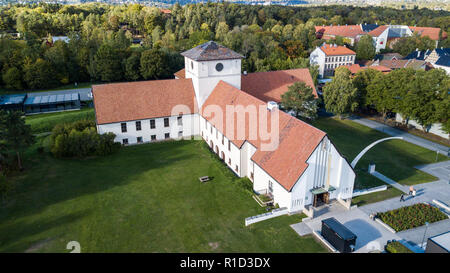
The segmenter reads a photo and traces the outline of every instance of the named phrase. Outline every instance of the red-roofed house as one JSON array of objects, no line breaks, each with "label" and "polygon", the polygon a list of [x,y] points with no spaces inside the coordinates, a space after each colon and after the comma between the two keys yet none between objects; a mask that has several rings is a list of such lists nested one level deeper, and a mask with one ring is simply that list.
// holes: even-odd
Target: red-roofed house
[{"label": "red-roofed house", "polygon": [[317,65],[319,66],[319,76],[323,77],[332,76],[334,75],[334,71],[337,67],[345,65],[350,65],[354,64],[356,56],[355,52],[344,46],[340,46],[328,44],[324,44],[321,46],[316,48],[310,55],[310,64]]},{"label": "red-roofed house", "polygon": [[302,211],[312,216],[314,207],[335,199],[348,208],[351,203],[355,173],[347,161],[338,152],[324,132],[278,109],[277,104],[272,99],[276,100],[294,81],[305,81],[307,85],[312,85],[312,80],[307,69],[299,69],[241,75],[240,70],[241,55],[213,42],[209,42],[182,53],[185,58],[185,71],[180,73],[178,79],[98,85],[93,86],[93,93],[98,133],[112,132],[116,134],[116,141],[126,144],[131,144],[196,136],[205,141],[210,147],[237,176],[249,178],[253,183],[254,192],[267,195],[283,210],[292,213]]},{"label": "red-roofed house", "polygon": [[[413,33],[417,33],[422,37],[428,37],[436,42],[436,48],[440,39],[439,35],[441,28],[425,27],[414,27],[402,25],[382,25],[367,33],[373,37],[376,48],[376,52],[378,52],[382,49],[385,49],[388,41],[392,44],[397,40],[403,37],[408,37],[413,35]],[[444,32],[442,34],[442,39],[446,39],[448,33]]]},{"label": "red-roofed house", "polygon": [[361,25],[349,25],[335,26],[332,25],[328,26],[315,26],[316,34],[317,39],[326,39],[324,40],[334,39],[339,36],[343,37],[352,47],[356,41],[358,41],[360,37],[366,34],[362,29]]}]

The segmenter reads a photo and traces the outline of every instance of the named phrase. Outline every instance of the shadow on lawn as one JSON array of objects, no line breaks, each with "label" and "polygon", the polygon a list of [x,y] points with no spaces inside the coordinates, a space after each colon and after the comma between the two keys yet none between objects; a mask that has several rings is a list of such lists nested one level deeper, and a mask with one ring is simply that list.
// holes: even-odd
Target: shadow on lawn
[{"label": "shadow on lawn", "polygon": [[[188,141],[174,141],[170,143],[156,143],[125,147],[115,154],[103,157],[98,157],[87,159],[56,159],[50,155],[39,155],[39,161],[31,166],[30,161],[36,161],[32,158],[28,158],[29,165],[25,171],[12,178],[16,180],[17,184],[15,192],[9,197],[10,201],[7,205],[0,206],[0,234],[9,234],[12,229],[16,229],[17,234],[21,234],[19,227],[4,225],[5,222],[22,217],[39,213],[49,206],[82,196],[100,192],[129,183],[149,170],[163,168],[178,161],[193,160],[195,156],[187,150],[183,150],[183,147],[192,143]],[[169,144],[172,149],[167,149]]]},{"label": "shadow on lawn", "polygon": [[37,240],[32,238],[39,234],[62,225],[73,223],[80,219],[84,218],[90,214],[90,210],[82,210],[77,212],[72,213],[56,218],[49,219],[49,218],[42,219],[29,223],[25,223],[25,221],[18,221],[11,224],[3,225],[0,226],[0,240],[2,249],[8,249],[8,252],[17,252],[26,249],[26,252],[33,252],[38,251],[43,248],[49,243],[58,238],[48,238],[44,240],[40,239]]}]

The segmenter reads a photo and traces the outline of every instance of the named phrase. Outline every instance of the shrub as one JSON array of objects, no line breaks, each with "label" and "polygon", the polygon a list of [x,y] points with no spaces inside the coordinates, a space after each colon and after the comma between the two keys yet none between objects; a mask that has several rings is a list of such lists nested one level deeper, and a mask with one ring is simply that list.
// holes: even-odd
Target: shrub
[{"label": "shrub", "polygon": [[82,120],[67,124],[62,124],[55,126],[52,133],[51,140],[51,147],[50,149],[53,155],[57,157],[83,157],[95,155],[105,155],[110,154],[116,151],[120,148],[120,144],[114,142],[115,136],[113,133],[109,133],[101,135],[96,132],[95,123],[89,120]]},{"label": "shrub", "polygon": [[448,217],[438,209],[428,204],[419,203],[411,206],[404,207],[397,209],[377,214],[377,218],[378,217],[385,223],[392,227],[397,232],[421,226],[427,222],[431,223],[446,219]]}]

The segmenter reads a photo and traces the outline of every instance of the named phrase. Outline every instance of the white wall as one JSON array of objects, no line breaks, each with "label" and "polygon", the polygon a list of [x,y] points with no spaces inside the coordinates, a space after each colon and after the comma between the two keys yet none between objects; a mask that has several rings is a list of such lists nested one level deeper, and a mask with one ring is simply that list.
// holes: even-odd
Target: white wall
[{"label": "white wall", "polygon": [[[211,148],[211,140],[213,143],[212,151],[216,152],[216,145],[219,151],[218,153],[219,157],[222,157],[222,151],[224,154],[225,158],[224,160],[228,167],[237,175],[241,177],[247,176],[241,173],[241,154],[240,149],[231,142],[229,147],[228,145],[229,141],[218,129],[214,127],[204,118],[200,116],[199,119],[200,134]],[[236,165],[238,166],[238,170],[236,172]],[[222,142],[222,136],[224,141]],[[212,128],[212,134],[211,131],[211,126]],[[229,162],[231,158],[231,163]],[[230,150],[227,148],[230,147]]]},{"label": "white wall", "polygon": [[198,123],[199,115],[197,114],[182,115],[182,125],[179,127],[177,120],[178,115],[169,117],[169,127],[164,127],[164,118],[155,118],[155,129],[150,128],[150,119],[145,119],[141,120],[141,131],[136,131],[136,120],[124,122],[127,124],[127,132],[122,133],[121,122],[97,125],[98,132],[101,134],[111,132],[116,135],[115,141],[122,143],[123,139],[127,138],[129,144],[133,144],[137,143],[137,137],[142,137],[144,142],[151,142],[151,135],[156,135],[156,140],[165,140],[165,133],[169,133],[171,139],[179,139],[178,132],[182,130],[184,138],[200,134],[199,133]]},{"label": "white wall", "polygon": [[385,49],[386,48],[386,44],[388,39],[389,27],[388,27],[377,37],[373,37],[374,43],[375,43],[376,53],[380,52],[381,49]]},{"label": "white wall", "polygon": [[[279,204],[280,207],[287,207],[290,213],[300,211],[307,205],[311,205],[313,201],[314,197],[310,190],[318,186],[319,180],[324,184],[319,186],[324,186],[328,178],[330,185],[337,189],[330,193],[330,200],[338,198],[343,199],[347,199],[352,197],[355,175],[351,167],[346,161],[338,152],[326,136],[316,148],[308,160],[308,167],[297,181],[290,192],[283,187],[268,174],[256,164],[254,164],[255,168],[254,191],[263,191],[267,189],[269,181],[272,181],[273,189],[274,202]],[[322,145],[325,141],[327,145],[325,151]]]},{"label": "white wall", "polygon": [[[201,107],[219,81],[222,80],[239,89],[241,88],[241,59],[240,59],[209,61],[198,62],[185,57],[185,64],[186,78],[192,78],[198,104]],[[219,62],[223,64],[223,70],[219,71],[216,70],[216,66]]]},{"label": "white wall", "polygon": [[319,47],[315,47],[317,48],[310,54],[310,64],[313,65],[318,65],[319,67],[319,76],[322,77],[323,77],[324,73],[325,55],[325,54]]},{"label": "white wall", "polygon": [[[442,124],[438,123],[434,123],[429,130],[430,133],[434,134],[447,139],[450,139],[450,135],[446,133],[442,130]],[[410,125],[412,125],[416,127],[418,129],[423,131],[422,126],[415,121],[410,119],[408,123]],[[403,116],[402,118],[401,114],[397,113],[396,116],[396,121],[399,122],[403,122]]]},{"label": "white wall", "polygon": [[447,75],[450,75],[450,67],[446,66],[444,66],[433,64],[433,67],[437,69],[441,69],[445,70]]}]

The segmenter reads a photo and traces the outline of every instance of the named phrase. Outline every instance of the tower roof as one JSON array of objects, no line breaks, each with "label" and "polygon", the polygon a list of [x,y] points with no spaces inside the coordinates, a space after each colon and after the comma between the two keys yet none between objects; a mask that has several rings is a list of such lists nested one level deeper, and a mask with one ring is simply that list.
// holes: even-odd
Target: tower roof
[{"label": "tower roof", "polygon": [[205,43],[184,52],[180,55],[196,61],[210,61],[214,60],[237,59],[241,59],[245,57],[213,41],[210,41]]}]

